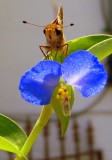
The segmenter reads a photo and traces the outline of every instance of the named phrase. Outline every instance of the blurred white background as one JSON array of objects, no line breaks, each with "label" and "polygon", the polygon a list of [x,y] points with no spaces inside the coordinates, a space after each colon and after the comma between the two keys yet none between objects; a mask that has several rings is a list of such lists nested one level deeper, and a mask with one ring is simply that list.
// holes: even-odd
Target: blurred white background
[{"label": "blurred white background", "polygon": [[[54,18],[54,14],[52,5],[50,0],[45,1],[43,0],[12,0],[6,1],[8,0],[1,0],[0,3],[0,62],[0,109],[2,113],[34,113],[42,110],[38,107],[33,107],[28,103],[23,101],[20,95],[18,88],[20,78],[23,73],[27,70],[32,67],[41,60],[43,56],[39,48],[39,44],[45,44],[45,37],[43,33],[43,28],[40,28],[23,24],[22,21],[25,20],[34,23],[42,25],[46,25],[51,22]],[[67,1],[61,0],[62,1],[57,0],[56,3],[58,7],[60,3],[63,5],[64,13],[64,24],[67,25],[72,22],[75,24],[73,27],[65,28],[65,34],[67,40],[74,39],[78,37],[86,35],[93,34],[101,33],[104,26],[104,24],[100,9],[100,5],[99,0],[83,0],[71,0]],[[81,95],[76,95],[76,102],[74,110],[82,106],[86,106],[93,98],[89,99],[83,99]]]},{"label": "blurred white background", "polygon": [[[41,111],[41,107],[36,107],[31,105],[26,102],[21,98],[18,88],[21,75],[27,70],[33,66],[41,60],[43,56],[39,48],[39,44],[45,44],[45,37],[43,33],[43,28],[40,28],[23,24],[22,21],[25,20],[36,24],[45,25],[49,24],[54,18],[54,14],[52,5],[50,1],[51,0],[0,0],[0,112],[7,114],[25,114],[38,113]],[[73,27],[65,28],[65,34],[67,40],[74,39],[78,37],[93,34],[101,33],[105,25],[101,12],[101,8],[99,0],[67,0],[69,1],[61,0],[56,0],[57,7],[62,3],[64,11],[64,24],[67,25],[72,22],[75,24]],[[106,116],[98,115],[91,116],[91,118],[95,126],[96,133],[96,139],[97,143],[96,146],[102,148],[105,152],[105,159],[108,160],[112,157],[112,126],[110,126],[112,119],[112,115]],[[80,94],[76,92],[76,100],[73,108],[73,112],[79,111],[85,108],[100,96],[100,95],[87,99],[83,98]],[[108,111],[111,113],[112,109],[111,100],[111,87],[102,100],[96,107],[93,111]],[[85,117],[90,119],[90,114]]]}]

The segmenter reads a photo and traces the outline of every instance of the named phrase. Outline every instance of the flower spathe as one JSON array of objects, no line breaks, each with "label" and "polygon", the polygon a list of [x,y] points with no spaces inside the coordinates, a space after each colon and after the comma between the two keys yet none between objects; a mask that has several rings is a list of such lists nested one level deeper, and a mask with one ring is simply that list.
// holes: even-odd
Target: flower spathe
[{"label": "flower spathe", "polygon": [[64,79],[65,83],[70,85],[79,90],[84,97],[87,97],[95,95],[101,91],[104,87],[107,81],[107,74],[103,66],[93,54],[87,51],[83,50],[78,50],[80,51],[75,52],[70,55],[64,60],[63,64],[61,64],[55,61],[47,60],[41,61],[35,66],[24,74],[21,79],[19,88],[21,92],[23,99],[35,105],[44,105],[49,104],[52,96],[53,91],[56,85],[58,85],[60,78]]}]

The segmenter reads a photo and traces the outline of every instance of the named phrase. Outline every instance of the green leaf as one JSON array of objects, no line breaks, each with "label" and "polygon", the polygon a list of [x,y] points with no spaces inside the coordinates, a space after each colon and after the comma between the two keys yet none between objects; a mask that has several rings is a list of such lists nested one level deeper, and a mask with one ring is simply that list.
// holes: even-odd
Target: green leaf
[{"label": "green leaf", "polygon": [[98,43],[87,50],[93,53],[96,57],[99,57],[97,58],[101,61],[102,60],[111,54],[112,54],[112,38],[105,40],[99,43]]},{"label": "green leaf", "polygon": [[97,34],[95,35],[91,35],[82,37],[72,40],[71,40],[67,42],[68,44],[68,55],[72,53],[73,52],[77,51],[78,50],[87,50],[96,44],[104,41],[105,40],[110,40],[108,39],[112,38],[112,35],[101,34]]},{"label": "green leaf", "polygon": [[[104,34],[93,34],[95,35],[90,35],[82,37],[77,38],[73,40],[71,40],[67,42],[68,44],[68,55],[69,55],[73,52],[77,51],[78,50],[87,50],[97,44],[106,40],[108,40],[112,38],[112,35]],[[57,61],[61,63],[63,63],[63,62],[66,57],[64,57],[63,53],[59,51],[60,52],[54,51],[52,53],[48,53],[48,54],[50,58],[51,59]],[[45,58],[44,59],[45,61]]]},{"label": "green leaf", "polygon": [[0,114],[0,149],[3,150],[4,150],[15,153],[18,155],[22,155],[20,150],[21,150],[23,145],[25,142],[27,138],[27,137],[23,130],[12,120],[6,116],[2,114]]},{"label": "green leaf", "polygon": [[[0,148],[3,148],[1,149],[9,152],[16,153],[19,157],[15,159],[20,160],[20,159],[23,160],[29,160],[20,152],[22,151],[20,151],[12,144],[10,143],[12,142],[6,141],[8,140],[0,136]],[[22,158],[19,158],[20,157]]]},{"label": "green leaf", "polygon": [[[66,117],[66,112],[67,114],[66,109],[64,112],[63,107],[63,106],[59,99],[57,98],[57,94],[60,87],[60,84],[56,86],[53,92],[51,103],[55,112],[57,115],[60,121],[61,125],[61,136],[65,136],[64,135],[68,127],[70,116],[71,115],[67,115]],[[74,102],[74,89],[71,87],[73,86],[67,85],[65,83],[64,87],[65,85],[67,89],[67,93],[68,91],[71,98],[70,101],[70,110],[68,110],[68,113],[71,112],[72,107]]]},{"label": "green leaf", "polygon": [[15,147],[11,142],[4,138],[0,136],[0,149],[11,152],[19,154],[19,151],[17,147],[16,149],[16,145]]}]

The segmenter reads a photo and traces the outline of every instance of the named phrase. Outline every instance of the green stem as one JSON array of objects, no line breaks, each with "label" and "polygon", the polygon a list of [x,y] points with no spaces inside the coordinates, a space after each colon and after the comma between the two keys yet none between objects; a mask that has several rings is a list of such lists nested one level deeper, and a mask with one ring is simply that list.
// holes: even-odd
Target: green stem
[{"label": "green stem", "polygon": [[[31,149],[38,136],[42,130],[46,125],[51,115],[52,111],[52,106],[53,105],[49,104],[45,106],[44,106],[41,112],[40,116],[37,121],[27,140],[24,145],[21,151],[22,154],[26,157]],[[25,158],[21,157],[16,157],[16,159],[14,160],[22,160]]]}]

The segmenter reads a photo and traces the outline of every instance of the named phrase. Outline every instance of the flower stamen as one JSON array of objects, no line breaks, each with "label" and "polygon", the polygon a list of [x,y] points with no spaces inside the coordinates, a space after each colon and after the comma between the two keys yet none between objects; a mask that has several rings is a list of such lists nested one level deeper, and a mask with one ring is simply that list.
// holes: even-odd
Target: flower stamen
[{"label": "flower stamen", "polygon": [[58,90],[57,97],[56,95],[57,99],[59,99],[60,100],[62,107],[63,114],[66,116],[70,116],[71,114],[71,109],[70,104],[71,96],[69,96],[69,93],[66,86],[63,85],[65,84],[61,85],[61,86]]}]

